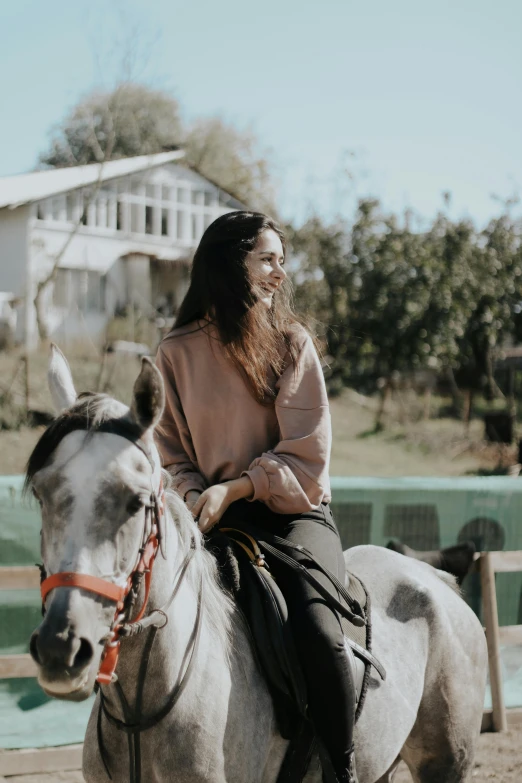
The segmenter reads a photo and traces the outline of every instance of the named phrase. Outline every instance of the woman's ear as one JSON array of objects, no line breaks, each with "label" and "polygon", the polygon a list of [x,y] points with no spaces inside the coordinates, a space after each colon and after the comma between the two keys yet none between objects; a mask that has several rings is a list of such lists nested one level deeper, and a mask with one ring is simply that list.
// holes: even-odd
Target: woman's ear
[{"label": "woman's ear", "polygon": [[134,385],[131,406],[131,412],[134,419],[144,431],[156,426],[161,417],[165,402],[165,396],[163,380],[159,371],[148,357],[143,357],[141,371]]}]

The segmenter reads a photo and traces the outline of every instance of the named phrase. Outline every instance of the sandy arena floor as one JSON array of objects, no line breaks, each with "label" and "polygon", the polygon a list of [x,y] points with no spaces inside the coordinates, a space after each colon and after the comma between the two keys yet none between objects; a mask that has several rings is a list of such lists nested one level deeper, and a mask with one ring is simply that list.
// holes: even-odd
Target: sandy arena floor
[{"label": "sandy arena floor", "polygon": [[[491,781],[498,783],[520,783],[522,779],[522,729],[513,729],[504,734],[498,734],[488,733],[481,735],[478,753],[472,777],[472,783],[485,783]],[[7,778],[0,778],[0,783],[83,783],[83,778],[80,772],[65,772],[48,774],[16,776]],[[411,777],[406,767],[402,764],[394,777],[394,783],[411,783]]]},{"label": "sandy arena floor", "polygon": [[[522,729],[518,728],[509,731],[504,734],[486,733],[481,735],[478,752],[475,762],[475,766],[471,779],[473,783],[485,783],[491,781],[498,783],[520,783],[522,779]],[[394,783],[411,783],[411,777],[405,765],[401,764],[394,778]],[[439,783],[445,783],[442,779]]]}]

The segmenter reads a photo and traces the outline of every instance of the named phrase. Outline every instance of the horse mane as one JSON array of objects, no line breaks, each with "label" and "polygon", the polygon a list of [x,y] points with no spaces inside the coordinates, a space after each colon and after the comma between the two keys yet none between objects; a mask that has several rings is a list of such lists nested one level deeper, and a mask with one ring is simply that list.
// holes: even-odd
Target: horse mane
[{"label": "horse mane", "polygon": [[188,577],[196,591],[198,587],[197,582],[200,574],[202,579],[202,593],[203,607],[220,643],[225,651],[229,649],[234,611],[234,603],[229,593],[223,585],[219,573],[216,558],[205,548],[203,536],[196,525],[192,516],[179,494],[171,488],[172,479],[168,471],[162,471],[166,502],[180,537],[181,546],[185,555],[194,543],[196,550],[195,558],[199,569],[189,568]]},{"label": "horse mane", "polygon": [[104,424],[112,419],[117,420],[120,428],[124,427],[129,431],[134,430],[133,435],[138,439],[141,434],[140,428],[133,421],[127,408],[105,393],[83,392],[78,397],[74,405],[57,416],[45,430],[33,450],[27,462],[23,493],[27,492],[36,473],[44,467],[64,437],[76,430],[86,430],[86,437],[91,437]]}]

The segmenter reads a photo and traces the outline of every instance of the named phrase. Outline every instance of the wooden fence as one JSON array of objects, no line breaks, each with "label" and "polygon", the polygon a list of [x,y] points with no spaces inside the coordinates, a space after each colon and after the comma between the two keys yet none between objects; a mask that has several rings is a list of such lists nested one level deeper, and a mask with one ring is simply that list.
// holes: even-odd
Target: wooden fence
[{"label": "wooden fence", "polygon": [[512,709],[506,712],[502,679],[500,649],[501,644],[510,645],[522,645],[522,625],[499,626],[495,577],[495,573],[517,572],[522,571],[522,551],[496,551],[480,553],[477,563],[481,579],[483,617],[488,648],[490,682],[492,702],[492,710],[485,713],[483,721],[483,730],[504,731],[511,725],[522,725],[522,709]]}]

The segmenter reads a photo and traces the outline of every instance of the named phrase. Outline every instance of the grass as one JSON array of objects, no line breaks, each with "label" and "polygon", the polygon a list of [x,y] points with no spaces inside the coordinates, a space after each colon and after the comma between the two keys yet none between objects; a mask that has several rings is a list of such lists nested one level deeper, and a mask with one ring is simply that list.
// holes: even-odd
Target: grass
[{"label": "grass", "polygon": [[[499,462],[499,448],[483,441],[483,424],[480,418],[472,420],[468,431],[462,421],[447,417],[433,418],[425,421],[413,415],[411,420],[401,421],[397,410],[392,409],[386,418],[384,428],[379,431],[375,430],[375,416],[378,403],[377,399],[365,397],[347,389],[342,395],[331,402],[332,422],[334,434],[332,452],[331,475],[394,477],[392,476],[451,476],[493,473]],[[513,449],[506,449],[502,455],[505,464],[516,461]],[[506,472],[501,466],[497,472]]]},{"label": "grass", "polygon": [[[401,406],[390,410],[385,418],[385,427],[376,431],[375,418],[378,400],[348,389],[331,401],[332,424],[334,433],[331,466],[331,475],[362,476],[426,476],[487,475],[506,470],[499,463],[499,449],[483,442],[483,424],[480,418],[472,420],[468,433],[462,422],[446,416],[432,418],[426,421],[421,418],[422,400],[413,397],[401,402]],[[29,455],[42,431],[42,427],[31,428],[25,424],[25,384],[23,371],[16,374],[21,354],[0,352],[0,474],[22,473]],[[102,370],[100,356],[92,344],[87,344],[68,354],[77,391],[94,390],[106,391],[126,403],[130,402],[133,383],[139,371],[139,359],[108,353]],[[42,350],[29,358],[29,408],[39,411],[52,411],[46,379],[48,351]],[[516,462],[514,449],[507,449],[502,456],[503,464]],[[433,412],[444,411],[447,400],[434,400]],[[9,425],[1,429],[3,420]]]}]

